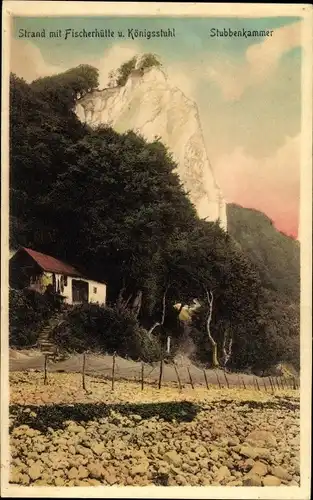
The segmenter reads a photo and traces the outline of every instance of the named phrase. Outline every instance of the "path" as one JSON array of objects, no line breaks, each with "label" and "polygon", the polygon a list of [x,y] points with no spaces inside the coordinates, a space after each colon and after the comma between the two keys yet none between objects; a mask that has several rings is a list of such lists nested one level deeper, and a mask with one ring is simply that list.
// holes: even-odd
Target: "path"
[{"label": "path", "polygon": [[[213,385],[219,385],[227,387],[227,382],[230,386],[253,386],[257,382],[261,390],[270,389],[270,381],[268,377],[257,377],[253,375],[232,373],[227,373],[227,381],[222,370],[216,370],[208,369],[206,372],[208,384]],[[18,371],[37,370],[42,371],[44,366],[44,356],[41,352],[36,352],[26,354],[25,351],[16,351],[10,350],[10,371]],[[86,356],[86,374],[100,377],[111,378],[112,370],[112,356],[90,354]],[[182,384],[190,384],[190,374],[194,385],[205,385],[205,380],[203,370],[194,365],[186,358],[182,358],[182,360],[177,362],[177,369]],[[141,376],[141,363],[116,357],[116,365],[115,374],[116,380],[123,379],[130,380],[140,380]],[[82,371],[82,363],[83,357],[80,353],[72,356],[64,361],[54,362],[49,359],[48,366],[48,372],[60,372],[73,373]],[[151,364],[144,364],[144,376],[146,381],[157,382],[159,377],[159,362]],[[163,372],[163,382],[177,382],[177,376],[173,365],[164,363]],[[288,384],[292,389],[293,382],[290,377]]]}]

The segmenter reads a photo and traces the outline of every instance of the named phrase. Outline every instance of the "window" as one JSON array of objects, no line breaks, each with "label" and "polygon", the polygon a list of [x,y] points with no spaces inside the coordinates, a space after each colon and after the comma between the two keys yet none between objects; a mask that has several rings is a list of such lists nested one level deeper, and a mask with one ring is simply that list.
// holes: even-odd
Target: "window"
[{"label": "window", "polygon": [[64,276],[64,286],[67,286],[68,284],[68,280],[67,276]]},{"label": "window", "polygon": [[93,287],[93,293],[96,294],[97,292],[97,287]]}]

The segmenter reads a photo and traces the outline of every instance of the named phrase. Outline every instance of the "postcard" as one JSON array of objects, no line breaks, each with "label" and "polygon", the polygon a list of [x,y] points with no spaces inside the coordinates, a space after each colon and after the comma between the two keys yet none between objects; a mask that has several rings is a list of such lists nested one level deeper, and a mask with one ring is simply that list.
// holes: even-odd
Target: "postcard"
[{"label": "postcard", "polygon": [[306,499],[310,497],[312,282],[312,7],[308,5],[160,3],[5,1],[3,10],[2,95],[1,371],[2,409],[1,489],[3,497],[217,498]]}]

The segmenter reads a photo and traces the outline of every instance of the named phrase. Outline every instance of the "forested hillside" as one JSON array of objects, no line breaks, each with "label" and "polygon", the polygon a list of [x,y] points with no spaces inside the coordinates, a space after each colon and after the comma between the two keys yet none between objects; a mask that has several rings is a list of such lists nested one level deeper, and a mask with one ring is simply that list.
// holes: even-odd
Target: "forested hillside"
[{"label": "forested hillside", "polygon": [[248,254],[251,261],[257,268],[260,274],[262,280],[262,284],[267,288],[274,290],[294,301],[299,303],[300,293],[300,246],[299,242],[287,236],[276,229],[270,219],[264,214],[256,210],[241,207],[235,204],[227,204],[228,231],[240,246],[241,249]]},{"label": "forested hillside", "polygon": [[[207,364],[228,364],[234,368],[266,367],[284,360],[298,364],[298,321],[293,308],[283,298],[278,287],[269,286],[268,276],[250,249],[232,232],[242,248],[215,223],[199,220],[175,172],[176,165],[170,153],[158,139],[150,143],[132,132],[120,134],[109,128],[90,129],[79,122],[73,110],[76,100],[98,85],[98,71],[88,66],[81,66],[63,74],[37,80],[30,85],[12,74],[11,79],[10,163],[10,243],[12,247],[24,245],[66,260],[97,279],[107,281],[110,317],[116,313],[116,328],[111,335],[127,320],[131,326],[130,330],[140,336],[139,348],[152,337],[162,348],[166,335],[171,334],[178,349],[186,330],[178,321],[178,315],[173,308],[174,303],[188,304],[196,297],[203,306],[199,315],[189,326],[190,335],[197,347],[197,357]],[[83,311],[82,328],[77,328],[77,313],[74,333],[86,342],[86,330],[90,336],[96,327],[98,336],[105,335],[94,318],[97,313],[94,307]],[[262,254],[265,270],[267,262]],[[207,329],[209,316],[212,320]],[[101,311],[100,316],[108,313]]]}]

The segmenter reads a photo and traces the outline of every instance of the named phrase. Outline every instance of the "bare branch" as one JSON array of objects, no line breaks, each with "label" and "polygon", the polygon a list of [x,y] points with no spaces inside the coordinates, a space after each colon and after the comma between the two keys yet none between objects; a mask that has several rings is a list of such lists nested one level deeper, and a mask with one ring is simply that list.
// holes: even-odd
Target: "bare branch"
[{"label": "bare branch", "polygon": [[151,334],[153,331],[157,326],[161,326],[161,323],[157,322],[150,328],[150,331],[149,329],[148,334]]},{"label": "bare branch", "polygon": [[161,321],[161,325],[163,325],[165,320],[166,306],[166,297],[169,286],[169,284],[168,284],[165,289],[162,300],[162,312]]},{"label": "bare branch", "polygon": [[207,330],[208,336],[212,345],[216,345],[216,343],[211,334],[210,328],[211,320],[212,322],[213,304],[213,292],[211,291],[208,292],[206,288],[206,291],[209,308],[209,314],[207,320]]},{"label": "bare branch", "polygon": [[158,326],[162,326],[163,325],[165,320],[166,306],[166,298],[167,292],[169,288],[169,284],[168,284],[165,289],[162,300],[162,311],[161,320],[160,322],[156,322],[148,332],[150,335],[154,329]]},{"label": "bare branch", "polygon": [[[232,354],[232,347],[233,339],[231,334],[230,337],[227,330],[225,330],[223,340],[223,364],[225,369],[226,367],[226,366],[230,359]],[[228,347],[227,344],[227,340],[228,342]]]},{"label": "bare branch", "polygon": [[125,301],[124,302],[124,307],[125,309],[128,305],[133,296],[133,294],[130,294],[127,300]]},{"label": "bare branch", "polygon": [[206,327],[209,340],[212,346],[212,362],[214,367],[220,366],[219,365],[217,354],[217,344],[213,337],[212,336],[210,328],[211,323],[212,319],[213,307],[213,298],[214,300],[213,292],[206,289],[205,289],[207,297],[207,299],[209,307],[209,313],[208,315]]}]

